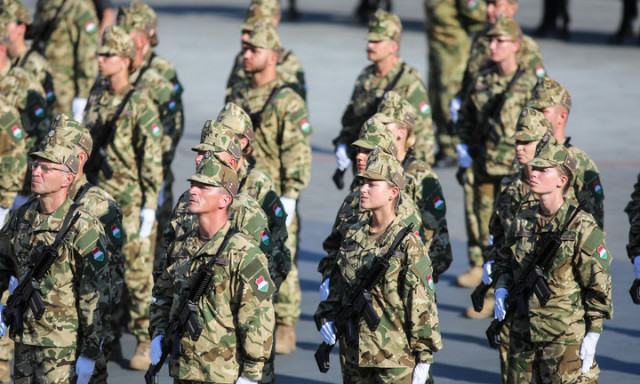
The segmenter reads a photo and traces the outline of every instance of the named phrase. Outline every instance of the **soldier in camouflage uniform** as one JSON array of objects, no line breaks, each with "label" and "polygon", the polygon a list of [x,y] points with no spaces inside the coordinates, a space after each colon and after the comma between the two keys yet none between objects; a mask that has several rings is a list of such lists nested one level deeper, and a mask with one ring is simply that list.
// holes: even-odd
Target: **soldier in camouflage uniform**
[{"label": "soldier in camouflage uniform", "polygon": [[369,23],[367,50],[368,58],[373,64],[365,68],[358,76],[348,105],[342,117],[342,128],[338,136],[332,141],[335,146],[339,169],[345,170],[355,158],[355,153],[347,153],[347,147],[357,139],[360,128],[364,122],[376,112],[385,92],[393,90],[412,104],[418,113],[414,130],[416,136],[415,151],[415,156],[429,164],[433,164],[434,138],[431,117],[431,109],[424,82],[416,69],[403,61],[399,56],[402,27],[400,20],[397,16],[379,9]]},{"label": "soldier in camouflage uniform", "polygon": [[[280,6],[278,0],[252,0],[251,4],[246,13],[244,22],[241,26],[241,45],[242,51],[235,57],[234,64],[227,82],[226,94],[228,98],[236,86],[244,80],[247,76],[243,68],[243,52],[247,48],[246,42],[250,37],[257,24],[262,23],[272,22],[276,29],[279,24],[281,16]],[[294,88],[306,101],[306,88],[305,73],[300,61],[291,50],[283,49],[278,58],[277,68],[282,74],[286,81],[296,86]]]},{"label": "soldier in camouflage uniform", "polygon": [[[109,80],[107,84],[101,84],[92,91],[84,117],[84,123],[90,131],[95,146],[92,157],[84,168],[88,177],[113,196],[123,211],[123,225],[126,235],[123,251],[125,259],[126,304],[130,315],[129,329],[139,342],[136,352],[130,363],[131,368],[143,370],[149,366],[148,307],[151,301],[153,261],[153,245],[150,236],[154,228],[158,196],[162,181],[161,145],[162,127],[153,102],[145,94],[135,90],[129,82],[129,74],[133,69],[136,50],[133,42],[120,27],[110,27],[105,33],[98,58],[101,75]],[[122,112],[115,123],[115,130],[110,134],[109,124],[118,108],[125,102]],[[114,171],[109,175],[108,166]],[[101,157],[101,151],[106,155]]]},{"label": "soldier in camouflage uniform", "polygon": [[[169,322],[188,294],[188,286],[198,268],[215,256],[219,259],[214,263],[212,280],[197,304],[197,317],[204,330],[197,341],[193,341],[185,334],[180,341],[181,353],[171,353],[169,370],[176,383],[210,382],[215,383],[257,383],[262,377],[263,364],[269,358],[275,323],[272,299],[275,288],[269,276],[266,258],[253,241],[233,228],[227,217],[227,209],[237,191],[238,181],[234,170],[210,159],[203,162],[191,179],[189,211],[197,216],[197,224],[193,230],[172,244],[167,255],[167,265],[154,287],[154,302],[151,307],[152,362],[157,363],[162,353],[161,344]],[[222,238],[229,238],[225,245]]]},{"label": "soldier in camouflage uniform", "polygon": [[[53,78],[54,86],[56,91],[55,112],[72,113],[75,120],[80,121],[87,102],[91,87],[95,79],[97,72],[95,57],[98,46],[98,18],[94,7],[91,2],[83,0],[38,0],[33,24],[29,27],[41,35],[33,37],[34,41],[38,40],[41,45],[33,46],[47,58]],[[47,36],[43,36],[48,28],[52,32]]]},{"label": "soldier in camouflage uniform", "polygon": [[[591,215],[579,209],[577,214],[561,237],[561,245],[552,260],[546,279],[551,291],[549,301],[543,307],[535,294],[524,298],[528,311],[524,314],[517,313],[506,321],[510,323],[510,333],[508,372],[508,383],[577,383],[596,382],[599,369],[594,359],[596,345],[603,328],[603,320],[612,318],[611,279],[609,270],[611,259],[604,240],[605,234],[598,226]],[[563,196],[570,188],[569,182],[576,167],[576,162],[567,149],[560,145],[548,145],[528,165],[532,167],[531,176],[531,191],[539,195],[540,203],[521,211],[512,223],[505,240],[506,246],[497,252],[493,276],[496,280],[496,292],[495,317],[501,320],[505,318],[505,299],[513,289],[541,246],[541,240],[562,228],[568,221],[576,207],[572,201]]]},{"label": "soldier in camouflage uniform", "polygon": [[[13,338],[16,344],[14,372],[15,382],[46,383],[88,383],[99,355],[102,344],[109,336],[110,278],[108,244],[101,223],[83,208],[73,204],[68,193],[80,166],[75,148],[65,146],[59,138],[52,137],[48,147],[31,155],[34,160],[31,183],[31,189],[37,195],[26,204],[18,209],[4,228],[0,237],[0,290],[4,292],[9,287],[11,292],[22,284],[31,284],[29,274],[34,252],[42,253],[47,245],[54,244],[56,237],[62,241],[53,249],[57,256],[41,282],[40,292],[45,308],[42,318],[37,320],[31,310],[24,308],[22,329]],[[17,285],[10,283],[12,275],[17,278]]]},{"label": "soldier in camouflage uniform", "polygon": [[573,191],[576,198],[582,203],[581,209],[593,214],[597,224],[602,228],[604,227],[604,193],[599,171],[594,161],[581,149],[570,143],[571,138],[565,135],[567,122],[572,104],[572,100],[568,90],[557,82],[549,78],[544,78],[535,88],[531,99],[527,105],[542,112],[552,123],[554,135],[557,141],[565,146],[576,160],[578,165],[574,176]]},{"label": "soldier in camouflage uniform", "polygon": [[[380,284],[376,285],[371,291],[373,308],[381,320],[376,330],[372,332],[362,319],[355,325],[356,340],[349,340],[343,335],[339,335],[343,379],[344,383],[423,383],[427,380],[434,353],[443,348],[439,329],[431,264],[427,249],[418,236],[409,232],[400,243]],[[408,225],[396,216],[395,209],[401,191],[405,186],[402,166],[393,156],[378,149],[374,149],[368,159],[366,169],[357,176],[363,180],[360,198],[362,208],[372,211],[370,217],[351,226],[347,232],[330,279],[331,288],[328,299],[320,303],[315,315],[326,320],[320,331],[323,341],[331,345],[337,341],[333,321],[340,308],[346,305],[352,289],[364,277],[374,260],[384,254],[396,238],[399,231]]]},{"label": "soldier in camouflage uniform", "polygon": [[425,0],[424,5],[426,21],[425,25],[428,45],[428,84],[429,98],[432,103],[432,119],[436,130],[435,137],[438,147],[438,152],[435,158],[436,166],[446,166],[453,163],[456,155],[452,139],[452,122],[448,107],[454,96],[460,89],[466,61],[467,61],[471,44],[469,35],[477,33],[485,26],[485,13],[483,1],[453,0]]},{"label": "soldier in camouflage uniform", "polygon": [[276,67],[280,49],[280,40],[273,26],[269,23],[264,23],[256,27],[251,37],[247,42],[248,48],[244,53],[244,70],[251,75],[241,83],[233,91],[229,101],[239,105],[252,117],[255,139],[252,144],[256,166],[271,175],[287,216],[286,222],[289,235],[287,245],[292,254],[293,263],[287,278],[282,284],[274,305],[277,316],[276,346],[281,346],[279,352],[288,353],[295,349],[295,325],[299,317],[301,296],[297,269],[295,265],[299,227],[299,220],[296,208],[301,191],[307,186],[310,178],[311,157],[310,138],[312,131],[305,102],[295,91],[286,85],[278,74]]},{"label": "soldier in camouflage uniform", "polygon": [[464,287],[474,287],[479,284],[483,265],[482,251],[489,239],[488,226],[494,202],[501,179],[509,173],[515,156],[513,149],[514,144],[513,137],[520,112],[529,98],[537,80],[535,73],[522,67],[517,61],[517,52],[520,46],[521,30],[516,22],[505,17],[500,17],[494,26],[487,34],[491,39],[491,55],[496,65],[478,75],[463,102],[456,128],[460,143],[456,146],[459,164],[458,178],[464,188],[465,196],[465,215],[467,231],[470,269],[463,275],[458,276],[456,283]]},{"label": "soldier in camouflage uniform", "polygon": [[631,200],[624,209],[628,216],[630,225],[629,236],[629,241],[626,247],[627,249],[628,256],[634,267],[634,271],[635,279],[640,279],[640,257],[636,257],[640,255],[640,220],[637,219],[640,217],[640,174],[639,174],[632,194],[631,195]]}]

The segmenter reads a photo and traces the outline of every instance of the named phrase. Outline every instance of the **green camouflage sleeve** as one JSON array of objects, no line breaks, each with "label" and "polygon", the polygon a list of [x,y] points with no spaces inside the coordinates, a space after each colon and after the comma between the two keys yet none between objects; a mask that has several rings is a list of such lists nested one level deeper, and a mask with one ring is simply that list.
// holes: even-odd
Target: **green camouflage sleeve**
[{"label": "green camouflage sleeve", "polygon": [[149,332],[152,340],[159,335],[165,335],[169,321],[171,307],[173,303],[173,280],[167,269],[163,268],[159,277],[155,280],[152,292],[153,299],[149,308],[150,322]]},{"label": "green camouflage sleeve", "polygon": [[513,284],[513,275],[511,265],[512,260],[514,259],[513,248],[515,242],[514,235],[518,224],[521,218],[516,218],[512,223],[505,237],[505,242],[500,248],[496,248],[495,257],[495,263],[492,269],[492,277],[495,282],[495,289],[503,288],[510,290]]},{"label": "green camouflage sleeve", "polygon": [[635,257],[636,256],[640,255],[640,178],[640,174],[638,174],[637,182],[634,186],[634,190],[631,195],[631,199],[625,208],[625,212],[627,213],[630,225],[629,236],[629,242],[627,245],[627,253],[632,262]]},{"label": "green camouflage sleeve", "polygon": [[27,169],[27,161],[26,134],[23,130],[19,118],[19,112],[14,108],[7,104],[2,106],[0,113],[0,207],[5,208],[11,207],[14,199],[23,186]]},{"label": "green camouflage sleeve", "polygon": [[576,156],[578,173],[577,171],[575,175],[576,179],[574,183],[574,193],[583,210],[593,215],[594,219],[600,228],[604,228],[604,193],[600,177],[600,173],[594,162],[581,150],[576,147],[572,146],[568,150]]},{"label": "green camouflage sleeve", "polygon": [[[407,66],[405,74],[402,77],[403,81],[399,81],[399,84],[394,88],[402,94],[403,96],[415,109],[417,113],[416,123],[413,129],[416,139],[414,150],[416,157],[424,161],[429,163],[433,162],[433,155],[434,129],[432,119],[432,111],[428,95],[422,78],[415,68]],[[405,84],[405,79],[408,80]]]},{"label": "green camouflage sleeve", "polygon": [[273,189],[262,195],[263,199],[261,207],[267,218],[268,222],[268,234],[271,244],[271,248],[269,260],[269,269],[272,279],[278,289],[291,269],[291,253],[286,243],[288,238],[288,233],[286,225],[286,214],[283,209],[280,199]]},{"label": "green camouflage sleeve", "polygon": [[475,89],[475,81],[473,81],[471,86],[463,93],[462,103],[459,112],[458,119],[454,127],[454,133],[457,137],[457,142],[469,145],[472,141],[472,132],[476,129],[479,122],[477,119],[478,112],[474,103],[471,97]]},{"label": "green camouflage sleeve", "polygon": [[87,98],[97,74],[97,66],[96,55],[98,44],[98,18],[90,2],[81,1],[76,4],[76,24],[71,30],[71,38],[75,53],[74,73],[76,90],[74,90],[77,97]]},{"label": "green camouflage sleeve", "polygon": [[282,71],[290,74],[295,80],[298,86],[297,90],[301,97],[306,101],[306,96],[307,86],[305,77],[305,73],[301,63],[292,51],[287,50],[281,53],[282,58],[280,60],[281,62],[278,69]]},{"label": "green camouflage sleeve", "polygon": [[342,243],[344,229],[343,224],[348,221],[356,217],[358,213],[356,208],[354,207],[354,203],[358,194],[352,191],[345,199],[341,205],[334,221],[330,235],[324,240],[322,245],[325,252],[326,252],[326,256],[321,259],[316,270],[322,275],[322,281],[330,277],[338,254]]},{"label": "green camouflage sleeve", "polygon": [[486,27],[486,3],[482,1],[456,0],[456,6],[459,12],[463,24],[468,34],[474,34],[479,33]]},{"label": "green camouflage sleeve", "polygon": [[241,82],[244,77],[246,77],[245,73],[244,73],[242,65],[243,61],[242,52],[240,52],[234,59],[233,66],[229,75],[226,86],[226,98],[230,97],[233,90],[235,86]]},{"label": "green camouflage sleeve", "polygon": [[333,141],[334,146],[337,146],[341,144],[346,144],[348,148],[353,142],[357,140],[362,123],[354,111],[354,104],[358,94],[362,86],[361,83],[365,81],[361,74],[356,81],[348,104],[342,116],[341,121],[342,128],[337,137]]},{"label": "green camouflage sleeve", "polygon": [[161,145],[162,137],[162,127],[156,110],[152,101],[145,97],[141,97],[135,104],[135,108],[138,136],[138,140],[134,144],[134,148],[139,160],[139,166],[141,170],[141,185],[144,197],[143,208],[157,209],[158,194],[163,180],[162,153]]},{"label": "green camouflage sleeve", "polygon": [[266,255],[270,254],[273,245],[271,239],[270,232],[268,226],[268,220],[262,209],[255,200],[244,194],[238,194],[234,199],[230,211],[232,215],[232,224],[256,242],[254,243],[259,246],[262,252]]}]

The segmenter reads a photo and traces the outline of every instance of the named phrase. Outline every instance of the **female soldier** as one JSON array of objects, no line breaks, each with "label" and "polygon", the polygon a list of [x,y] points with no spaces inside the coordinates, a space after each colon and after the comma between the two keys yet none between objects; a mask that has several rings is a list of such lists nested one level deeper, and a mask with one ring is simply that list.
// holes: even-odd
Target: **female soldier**
[{"label": "female soldier", "polygon": [[[434,354],[442,346],[435,303],[431,264],[426,248],[417,235],[410,233],[402,239],[390,260],[390,265],[380,283],[371,290],[373,308],[381,321],[375,330],[371,330],[363,320],[354,323],[356,341],[346,340],[345,335],[339,334],[342,371],[344,383],[425,383]],[[394,157],[378,149],[374,149],[369,156],[365,170],[357,176],[363,181],[360,190],[360,207],[370,211],[370,215],[348,227],[330,278],[331,289],[327,300],[320,303],[316,316],[330,320],[321,327],[322,340],[331,345],[335,344],[336,338],[333,322],[336,314],[347,302],[353,288],[366,275],[375,259],[385,254],[400,232],[407,225],[397,216],[396,211],[405,184],[401,165]]]},{"label": "female soldier", "polygon": [[[506,316],[505,299],[516,286],[542,247],[550,236],[560,236],[561,245],[550,261],[549,265],[539,265],[546,273],[546,282],[551,292],[549,300],[544,306],[535,294],[522,298],[526,306],[526,313],[522,314],[518,311],[506,321],[510,323],[510,341],[508,364],[508,383],[570,383],[595,381],[599,370],[594,358],[596,344],[602,331],[603,319],[612,317],[611,284],[609,269],[611,258],[604,241],[605,233],[600,230],[592,216],[576,207],[571,201],[564,198],[564,194],[569,188],[572,174],[575,170],[575,160],[563,146],[548,145],[541,151],[540,155],[528,164],[532,167],[529,180],[531,191],[539,195],[539,203],[520,212],[512,224],[507,235],[505,246],[497,252],[494,274],[496,285],[494,314],[500,321]],[[519,298],[512,298],[510,302],[517,303]]]}]

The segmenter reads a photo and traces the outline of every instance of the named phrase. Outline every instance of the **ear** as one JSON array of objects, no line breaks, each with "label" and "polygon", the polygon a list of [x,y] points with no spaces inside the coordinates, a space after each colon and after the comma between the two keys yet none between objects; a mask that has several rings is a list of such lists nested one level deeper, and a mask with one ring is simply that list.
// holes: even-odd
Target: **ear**
[{"label": "ear", "polygon": [[395,186],[391,188],[391,200],[393,200],[399,195],[400,191],[398,187],[396,186]]},{"label": "ear", "polygon": [[68,172],[63,175],[63,181],[61,185],[61,188],[66,188],[70,187],[73,182],[75,178],[75,176],[72,172]]},{"label": "ear", "polygon": [[221,209],[228,208],[230,205],[232,201],[232,196],[228,194],[224,194],[220,200],[219,206]]},{"label": "ear", "polygon": [[391,48],[392,52],[392,53],[396,54],[400,51],[399,50],[400,47],[398,42],[394,40],[392,40]]},{"label": "ear", "polygon": [[568,176],[565,175],[561,175],[560,178],[560,182],[558,186],[558,187],[562,188],[567,184],[568,180]]},{"label": "ear", "polygon": [[249,142],[248,138],[247,138],[243,136],[243,137],[240,138],[241,147],[242,149],[246,148],[246,147],[249,143]]},{"label": "ear", "polygon": [[86,152],[82,150],[83,151],[79,151],[78,156],[80,163],[83,164],[87,161],[88,157],[88,156]]}]

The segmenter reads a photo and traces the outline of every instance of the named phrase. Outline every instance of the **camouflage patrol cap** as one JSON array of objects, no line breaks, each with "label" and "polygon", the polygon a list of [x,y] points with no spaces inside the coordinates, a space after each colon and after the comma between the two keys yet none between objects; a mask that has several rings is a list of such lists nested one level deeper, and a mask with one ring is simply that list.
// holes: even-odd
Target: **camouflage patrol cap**
[{"label": "camouflage patrol cap", "polygon": [[136,58],[136,48],[133,41],[123,29],[117,26],[110,26],[104,32],[102,45],[98,48],[97,52],[98,54],[113,53],[124,56],[133,60]]},{"label": "camouflage patrol cap", "polygon": [[[116,25],[122,28],[125,32],[140,31],[148,35],[157,27],[157,19],[154,12],[147,6],[142,3],[136,2],[142,4],[135,9],[133,9],[133,2],[130,8],[119,7],[117,18]],[[147,12],[145,12],[145,8],[151,10],[149,11],[154,13],[151,15]]]},{"label": "camouflage patrol cap", "polygon": [[517,141],[528,142],[539,140],[542,140],[545,135],[548,137],[553,135],[553,128],[551,122],[546,118],[542,112],[531,108],[525,107],[521,112],[516,127],[516,132],[512,138]]},{"label": "camouflage patrol cap", "polygon": [[255,137],[251,119],[249,115],[240,107],[236,104],[228,102],[223,108],[218,115],[216,121],[224,127],[232,130],[237,135],[246,137],[250,142],[254,140]]},{"label": "camouflage patrol cap", "polygon": [[236,196],[238,189],[238,179],[236,171],[228,165],[217,158],[213,156],[203,159],[198,167],[195,175],[188,179],[190,181],[224,188],[227,192],[233,196]]},{"label": "camouflage patrol cap", "polygon": [[3,5],[4,9],[1,17],[6,20],[7,23],[14,22],[21,23],[27,25],[31,24],[31,19],[30,14],[28,10],[23,3],[19,0],[4,0]]},{"label": "camouflage patrol cap", "polygon": [[517,22],[511,18],[503,15],[500,15],[493,26],[489,30],[486,35],[490,37],[493,36],[509,36],[516,40],[521,40],[522,36],[522,32]]},{"label": "camouflage patrol cap", "polygon": [[569,91],[557,82],[547,77],[541,78],[534,89],[532,99],[526,104],[532,108],[540,110],[557,105],[563,105],[569,112],[572,106],[572,100]]},{"label": "camouflage patrol cap", "polygon": [[10,40],[8,31],[6,25],[6,21],[2,21],[1,23],[0,21],[0,45],[8,45],[10,44]]},{"label": "camouflage patrol cap", "polygon": [[392,91],[384,93],[383,99],[378,108],[378,113],[374,116],[381,122],[385,124],[392,123],[400,123],[405,124],[410,128],[414,127],[416,119],[416,110],[411,104],[397,93]]},{"label": "camouflage patrol cap", "polygon": [[205,123],[201,132],[201,139],[199,144],[192,148],[193,151],[226,152],[232,156],[237,160],[239,160],[241,156],[241,144],[234,132],[215,121],[207,120]]},{"label": "camouflage patrol cap", "polygon": [[262,22],[257,24],[256,24],[254,29],[247,43],[248,44],[255,47],[260,48],[275,50],[280,48],[281,46],[280,40],[275,28],[271,22]]},{"label": "camouflage patrol cap", "polygon": [[571,156],[571,155],[564,145],[557,145],[546,145],[537,156],[531,161],[527,165],[535,167],[548,168],[558,166],[563,166],[572,174],[575,172],[577,165],[575,158]]},{"label": "camouflage patrol cap", "polygon": [[403,190],[405,186],[405,180],[402,165],[395,157],[377,148],[370,153],[368,158],[365,170],[356,176],[356,177],[374,180],[383,180],[391,182],[401,190]]},{"label": "camouflage patrol cap", "polygon": [[78,151],[75,146],[66,144],[60,135],[55,130],[51,130],[43,141],[41,149],[28,155],[34,160],[39,158],[58,164],[66,166],[72,173],[77,174],[79,170],[80,164],[78,157]]},{"label": "camouflage patrol cap", "polygon": [[253,31],[256,25],[263,22],[273,22],[274,14],[270,13],[267,7],[260,6],[259,4],[251,4],[246,13],[245,16],[244,22],[241,26],[241,30],[246,31]]},{"label": "camouflage patrol cap", "polygon": [[352,146],[354,146],[372,150],[376,148],[379,148],[393,156],[397,156],[398,151],[393,134],[383,123],[374,116],[374,117],[368,119],[363,125],[360,131],[359,139],[352,143]]},{"label": "camouflage patrol cap", "polygon": [[58,136],[68,145],[77,145],[90,156],[93,146],[93,142],[89,130],[80,123],[74,120],[64,113],[57,114],[52,124],[52,130],[55,130]]},{"label": "camouflage patrol cap", "polygon": [[369,21],[367,39],[369,41],[376,42],[390,39],[398,42],[401,40],[402,32],[402,25],[399,17],[394,14],[388,12],[381,9],[378,9]]}]

